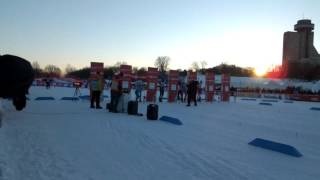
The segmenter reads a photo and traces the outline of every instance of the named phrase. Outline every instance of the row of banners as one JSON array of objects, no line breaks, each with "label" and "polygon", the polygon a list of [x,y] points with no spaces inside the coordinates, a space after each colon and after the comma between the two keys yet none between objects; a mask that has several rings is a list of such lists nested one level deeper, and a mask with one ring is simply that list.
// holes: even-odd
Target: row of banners
[{"label": "row of banners", "polygon": [[[156,101],[156,97],[158,84],[158,78],[159,72],[157,68],[148,67],[147,74],[145,77],[140,77],[147,83],[146,90],[146,101],[151,102]],[[178,94],[179,84],[179,72],[176,70],[169,70],[168,83],[167,89],[168,91],[168,102],[175,102]],[[205,92],[206,100],[210,102],[214,101],[215,89],[215,74],[211,71],[207,71],[205,75]],[[120,65],[120,71],[123,75],[121,81],[122,79],[122,88],[127,90],[127,92],[130,92],[132,88],[132,81],[138,78],[133,76],[132,71],[132,66],[128,65]],[[229,101],[230,95],[230,76],[224,73],[221,77],[221,90],[220,94],[221,98],[221,101]],[[90,78],[97,77],[103,77],[104,73],[103,71],[104,67],[104,63],[95,62],[91,62]],[[288,95],[288,99],[296,100],[309,101],[313,101],[320,102],[320,96],[316,95]],[[74,87],[74,83],[60,82],[52,82],[51,86],[62,87]],[[197,80],[197,73],[189,70],[187,78],[188,82],[193,80]],[[45,86],[45,82],[39,79],[34,81],[33,86]],[[241,92],[238,92],[238,96],[249,96],[253,94],[241,94]],[[86,87],[86,84],[82,84],[82,87]],[[109,88],[105,85],[105,89]]]},{"label": "row of banners", "polygon": [[[146,93],[146,101],[151,102],[156,101],[156,97],[158,84],[158,78],[159,72],[157,68],[148,67],[147,76],[143,78],[147,82]],[[179,72],[176,70],[170,70],[168,80],[168,102],[174,102],[177,97],[179,86]],[[133,75],[132,72],[132,66],[128,65],[120,65],[120,72],[124,75],[121,77],[122,85],[122,89],[126,91],[126,92],[130,92],[132,88]],[[214,100],[215,84],[215,77],[213,72],[208,71],[206,74],[206,84],[205,88],[206,96],[207,101],[211,102]],[[230,87],[230,76],[224,74],[222,75],[221,94],[221,101],[229,101],[230,91],[229,93]],[[90,78],[103,77],[103,63],[95,62],[91,62]],[[50,85],[60,87],[74,87],[73,83],[54,82]],[[197,72],[188,71],[188,81],[197,80]],[[36,86],[45,86],[45,82],[41,80],[36,80],[33,85]],[[85,83],[81,86],[85,88]],[[109,88],[106,85],[105,88]]]},{"label": "row of banners", "polygon": [[[157,90],[159,70],[156,68],[149,67],[147,71],[147,75],[145,79],[147,83],[147,88],[146,101],[151,102],[156,101],[156,96]],[[170,70],[168,78],[168,102],[174,102],[177,98],[179,86],[179,72],[176,70]],[[215,77],[213,72],[209,71],[206,74],[206,85],[205,89],[206,95],[206,100],[210,102],[214,101],[215,83]],[[132,72],[132,66],[128,65],[120,65],[120,71],[123,75],[122,81],[123,85],[123,88],[128,88],[129,93],[131,89],[131,86],[126,86],[127,84],[131,85],[132,77],[133,77]],[[229,101],[230,91],[230,76],[226,74],[222,75],[221,94],[221,101]],[[188,82],[193,80],[197,80],[197,72],[188,71]]]}]

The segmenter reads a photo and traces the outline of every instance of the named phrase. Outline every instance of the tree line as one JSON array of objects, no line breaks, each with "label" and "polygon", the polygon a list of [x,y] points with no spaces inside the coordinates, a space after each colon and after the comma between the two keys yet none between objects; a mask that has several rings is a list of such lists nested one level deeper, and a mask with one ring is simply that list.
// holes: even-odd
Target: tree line
[{"label": "tree line", "polygon": [[[190,69],[178,69],[179,74],[182,76],[186,76],[188,71],[189,70],[197,71],[205,75],[206,70],[210,70],[217,74],[221,74],[226,73],[232,76],[253,77],[254,75],[254,68],[245,68],[239,67],[235,65],[231,65],[224,63],[218,65],[207,69],[207,62],[203,61],[197,62],[196,61],[191,64]],[[77,69],[71,65],[67,65],[64,71],[65,74],[62,74],[62,70],[58,66],[52,65],[47,65],[42,69],[38,62],[33,62],[32,65],[35,71],[36,77],[69,77],[83,79],[88,79],[90,74],[90,67],[86,67],[79,69]],[[166,79],[168,73],[170,61],[170,57],[166,56],[160,56],[154,61],[154,66],[157,67],[160,73],[160,78]],[[121,64],[128,64],[125,62],[120,62],[120,61],[113,65],[114,66],[109,66],[104,68],[104,78],[111,79],[114,73],[118,72]],[[147,67],[133,67],[133,73],[142,76],[147,74]]]}]

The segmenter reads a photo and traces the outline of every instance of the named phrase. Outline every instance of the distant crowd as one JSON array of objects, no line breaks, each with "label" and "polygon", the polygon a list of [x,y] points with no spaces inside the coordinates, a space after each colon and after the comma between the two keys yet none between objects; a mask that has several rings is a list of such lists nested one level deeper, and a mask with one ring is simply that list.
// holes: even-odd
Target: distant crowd
[{"label": "distant crowd", "polygon": [[[100,98],[101,94],[104,89],[110,90],[111,98],[108,108],[110,112],[118,112],[117,107],[119,103],[123,98],[123,94],[129,94],[129,89],[134,89],[135,95],[135,101],[141,102],[146,100],[142,93],[146,88],[146,83],[142,80],[137,80],[131,84],[127,84],[123,88],[122,79],[123,73],[117,73],[111,81],[106,81],[98,75],[92,77],[87,81],[77,81],[73,82],[73,87],[75,87],[75,91],[74,96],[78,96],[81,95],[80,88],[82,87],[89,88],[90,92],[91,102],[90,107],[93,108],[101,109],[100,102]],[[320,95],[320,89],[317,93],[310,90],[305,90],[299,87],[288,87],[285,89],[275,89],[253,88],[242,88],[230,87],[230,95],[236,97],[236,96],[247,95],[251,94],[261,98],[263,94],[286,95]],[[184,103],[186,102],[189,107],[192,101],[196,107],[198,101],[202,101],[201,96],[206,93],[202,83],[202,81],[192,81],[186,82],[180,79],[177,84],[177,94],[176,101]],[[160,80],[157,85],[157,89],[159,90],[159,96],[154,98],[161,102],[164,97],[164,93],[168,88],[168,84],[165,80]],[[53,83],[53,80],[49,78],[44,78],[43,81],[48,90]],[[215,88],[216,94],[220,93],[221,88],[218,84]]]},{"label": "distant crowd", "polygon": [[[125,97],[129,95],[131,89],[129,84],[123,83],[123,73],[117,73],[113,78],[110,84],[110,89],[111,101],[106,105],[107,109],[111,112],[119,112],[118,105]],[[202,94],[199,81],[193,80],[186,83],[179,81],[177,85],[177,101],[186,102],[189,107],[193,102],[196,107],[197,105],[197,101],[201,100],[201,96],[196,96]],[[93,76],[88,82],[88,86],[90,90],[91,100],[90,108],[94,108],[101,109],[100,102],[100,97],[105,85],[105,81],[99,76]],[[145,90],[145,84],[142,80],[138,80],[133,83],[133,88],[135,91],[135,100],[139,102],[145,101],[146,96],[142,97],[142,91]],[[158,99],[160,103],[164,97],[165,85],[166,84],[164,81],[160,81],[157,86],[160,92],[158,97],[153,98]]]},{"label": "distant crowd", "polygon": [[231,87],[231,91],[235,91],[236,88],[238,92],[247,92],[263,94],[288,94],[286,95],[295,94],[312,95],[320,95],[320,90],[316,92],[309,90],[302,89],[301,87],[295,87],[289,86],[285,89],[273,89],[255,88],[237,88]]}]

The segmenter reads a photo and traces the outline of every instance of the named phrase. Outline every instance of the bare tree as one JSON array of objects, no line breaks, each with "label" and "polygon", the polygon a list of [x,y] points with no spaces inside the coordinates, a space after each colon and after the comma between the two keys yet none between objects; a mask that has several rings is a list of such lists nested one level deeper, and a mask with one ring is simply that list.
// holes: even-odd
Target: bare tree
[{"label": "bare tree", "polygon": [[32,66],[35,74],[35,77],[40,77],[43,71],[42,70],[38,62],[37,61],[33,61],[35,62],[32,62]]},{"label": "bare tree", "polygon": [[203,74],[205,74],[206,69],[207,65],[207,63],[204,59],[203,61],[200,61],[200,65],[201,67],[200,72]]},{"label": "bare tree", "polygon": [[61,69],[58,67],[54,65],[48,65],[44,68],[45,72],[47,72],[49,74],[53,74],[59,76],[61,75]]},{"label": "bare tree", "polygon": [[67,64],[67,66],[65,68],[65,73],[68,74],[77,70],[75,67],[69,64]]},{"label": "bare tree", "polygon": [[204,60],[202,61],[200,61],[201,68],[202,70],[206,69],[207,64],[208,65],[206,61]]},{"label": "bare tree", "polygon": [[32,64],[33,69],[36,70],[41,69],[39,63],[37,61],[33,61]]},{"label": "bare tree", "polygon": [[114,66],[116,67],[120,67],[122,65],[127,65],[127,62],[125,61],[117,61]]},{"label": "bare tree", "polygon": [[133,67],[132,70],[132,71],[135,75],[138,71],[140,69],[137,67]]},{"label": "bare tree", "polygon": [[191,69],[195,71],[198,71],[200,68],[198,62],[194,61],[191,65]]},{"label": "bare tree", "polygon": [[163,72],[167,71],[169,65],[170,59],[170,57],[166,56],[159,56],[156,60],[154,65],[159,69],[159,71],[163,73]]}]

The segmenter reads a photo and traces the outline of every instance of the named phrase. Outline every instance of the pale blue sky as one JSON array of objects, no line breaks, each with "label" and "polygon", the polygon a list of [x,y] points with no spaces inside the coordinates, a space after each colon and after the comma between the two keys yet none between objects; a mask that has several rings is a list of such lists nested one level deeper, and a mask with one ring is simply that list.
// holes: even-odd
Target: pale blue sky
[{"label": "pale blue sky", "polygon": [[145,0],[20,0],[0,0],[0,54],[14,54],[26,58],[31,61],[38,61],[42,67],[47,64],[54,64],[64,68],[66,64],[71,64],[77,67],[89,66],[90,61],[100,61],[112,66],[116,61],[125,61],[134,66],[153,66],[155,59],[159,56],[167,56],[171,57],[170,69],[183,68],[189,68],[192,62],[206,60],[210,67],[223,62],[235,64],[245,67],[249,66],[253,67],[262,68],[281,63],[282,53],[282,40],[284,31],[292,31],[295,23],[303,17],[312,19],[315,24],[315,46],[320,51],[320,0],[280,0],[276,1],[266,0],[217,0],[161,0],[157,1]]}]

